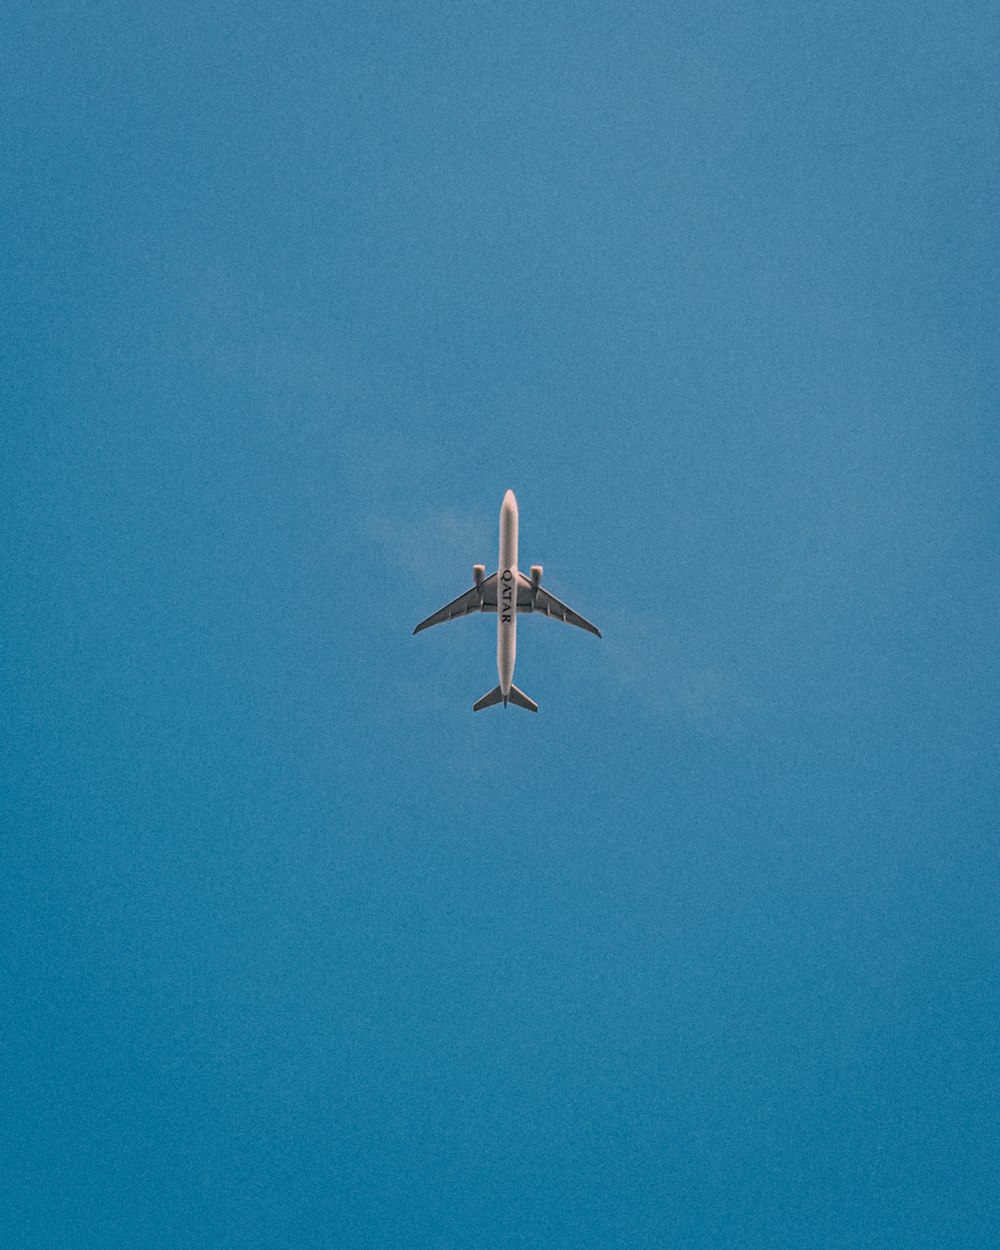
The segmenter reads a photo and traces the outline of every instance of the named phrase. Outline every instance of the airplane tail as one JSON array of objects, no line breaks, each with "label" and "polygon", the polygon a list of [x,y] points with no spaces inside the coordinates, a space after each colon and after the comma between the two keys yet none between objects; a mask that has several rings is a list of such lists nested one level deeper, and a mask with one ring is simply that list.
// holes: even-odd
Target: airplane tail
[{"label": "airplane tail", "polygon": [[509,694],[509,701],[515,705],[524,709],[537,713],[538,709],[538,705],[515,686],[512,685]]},{"label": "airplane tail", "polygon": [[[537,713],[539,706],[516,687],[512,685],[507,700],[514,705]],[[473,710],[478,711],[505,701],[499,685],[473,704]]]}]

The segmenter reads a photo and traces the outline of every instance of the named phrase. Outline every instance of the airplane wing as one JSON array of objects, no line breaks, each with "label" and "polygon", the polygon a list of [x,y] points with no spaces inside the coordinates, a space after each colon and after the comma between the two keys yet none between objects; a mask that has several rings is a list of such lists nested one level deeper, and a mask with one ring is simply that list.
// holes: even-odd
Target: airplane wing
[{"label": "airplane wing", "polygon": [[540,612],[581,628],[602,638],[599,629],[563,603],[540,585],[533,594],[531,580],[519,571],[518,578],[518,587],[517,608],[518,612]]},{"label": "airplane wing", "polygon": [[480,588],[474,586],[457,598],[418,624],[412,632],[415,634],[428,627],[481,611],[497,612],[497,574],[495,573],[484,579]]}]

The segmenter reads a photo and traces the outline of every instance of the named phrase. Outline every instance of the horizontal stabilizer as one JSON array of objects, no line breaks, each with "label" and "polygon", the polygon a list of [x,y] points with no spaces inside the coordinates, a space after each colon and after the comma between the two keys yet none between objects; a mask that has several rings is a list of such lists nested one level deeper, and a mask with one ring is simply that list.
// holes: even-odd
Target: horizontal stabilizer
[{"label": "horizontal stabilizer", "polygon": [[503,697],[501,688],[499,685],[474,703],[473,707],[473,711],[478,711],[497,704],[503,701]]},{"label": "horizontal stabilizer", "polygon": [[499,685],[472,705],[475,712],[497,704],[509,702],[517,706],[536,713],[538,709],[536,704],[515,686],[511,686],[508,697],[504,699],[501,687]]},{"label": "horizontal stabilizer", "polygon": [[538,705],[515,686],[512,685],[509,694],[509,701],[514,705],[537,713],[538,709]]}]

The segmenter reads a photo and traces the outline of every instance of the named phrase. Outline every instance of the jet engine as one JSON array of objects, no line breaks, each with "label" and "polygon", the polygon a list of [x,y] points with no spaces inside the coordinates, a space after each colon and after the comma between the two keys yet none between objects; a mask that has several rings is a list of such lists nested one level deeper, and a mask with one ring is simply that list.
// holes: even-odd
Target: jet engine
[{"label": "jet engine", "polygon": [[484,579],[485,573],[485,565],[479,564],[475,564],[473,567],[473,575],[475,587],[478,589],[481,585]]},{"label": "jet engine", "polygon": [[543,572],[543,566],[537,565],[533,565],[530,569],[531,586],[532,591],[536,591],[540,584]]}]

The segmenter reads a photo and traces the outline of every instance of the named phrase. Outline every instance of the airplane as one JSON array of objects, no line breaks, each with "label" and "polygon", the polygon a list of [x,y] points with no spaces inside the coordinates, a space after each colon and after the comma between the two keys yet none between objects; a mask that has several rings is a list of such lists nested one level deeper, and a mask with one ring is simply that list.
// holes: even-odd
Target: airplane
[{"label": "airplane", "polygon": [[530,566],[530,579],[518,570],[518,508],[514,492],[508,489],[502,501],[499,531],[499,570],[486,578],[483,564],[473,564],[474,585],[462,595],[417,625],[413,631],[414,635],[431,626],[478,612],[497,613],[497,663],[500,682],[495,688],[474,703],[473,712],[502,703],[506,707],[510,703],[533,712],[539,711],[537,704],[512,684],[515,661],[517,614],[538,612],[584,629],[600,638],[600,630],[541,587],[543,566]]}]

